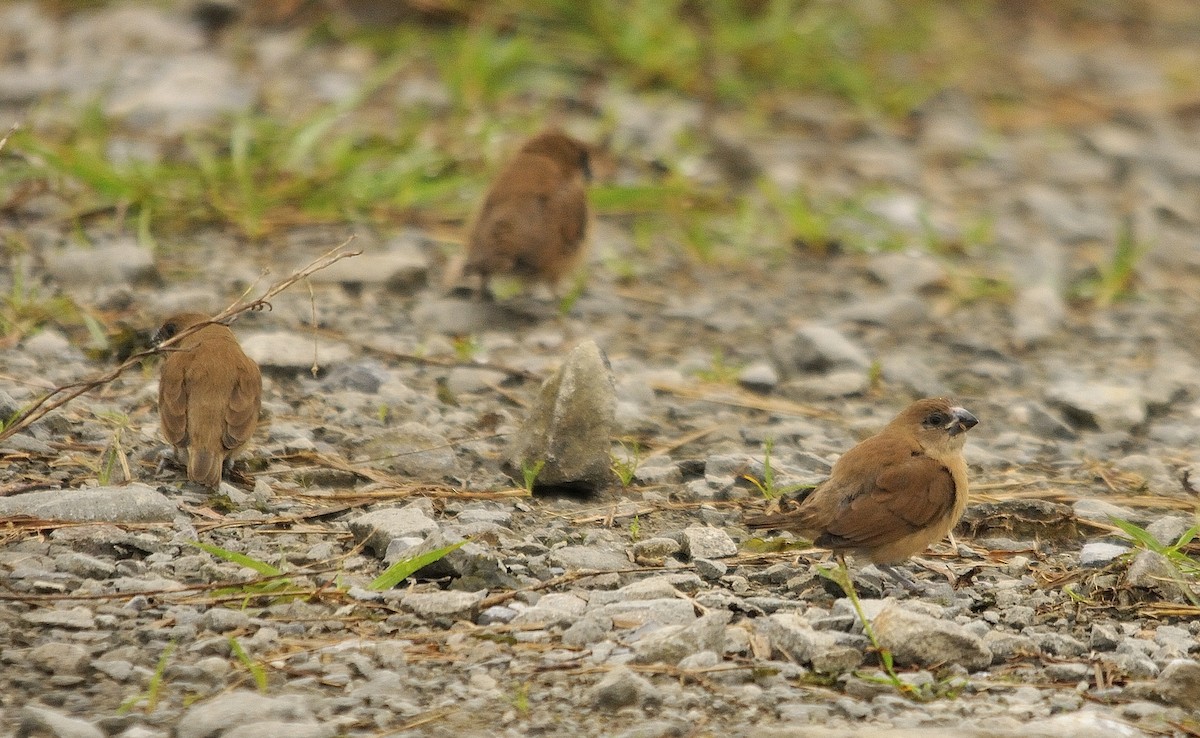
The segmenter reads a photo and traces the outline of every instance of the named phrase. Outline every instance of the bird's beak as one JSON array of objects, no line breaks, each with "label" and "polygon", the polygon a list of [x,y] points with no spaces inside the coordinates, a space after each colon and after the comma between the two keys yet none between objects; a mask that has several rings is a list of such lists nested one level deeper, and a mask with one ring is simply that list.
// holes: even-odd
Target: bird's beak
[{"label": "bird's beak", "polygon": [[965,432],[977,425],[979,421],[972,413],[961,407],[953,407],[951,411],[954,419],[947,429],[951,436],[955,436]]}]

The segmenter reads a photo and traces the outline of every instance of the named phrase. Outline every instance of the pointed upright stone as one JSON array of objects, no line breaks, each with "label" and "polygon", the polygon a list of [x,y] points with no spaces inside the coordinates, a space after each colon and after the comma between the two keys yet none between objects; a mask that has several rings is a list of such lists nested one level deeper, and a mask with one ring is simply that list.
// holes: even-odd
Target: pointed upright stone
[{"label": "pointed upright stone", "polygon": [[542,463],[534,485],[541,487],[568,487],[594,491],[611,481],[611,440],[615,430],[615,384],[607,358],[594,341],[588,340],[571,350],[561,368],[544,382],[529,416],[514,438],[509,455],[512,471],[520,480],[523,470]]}]

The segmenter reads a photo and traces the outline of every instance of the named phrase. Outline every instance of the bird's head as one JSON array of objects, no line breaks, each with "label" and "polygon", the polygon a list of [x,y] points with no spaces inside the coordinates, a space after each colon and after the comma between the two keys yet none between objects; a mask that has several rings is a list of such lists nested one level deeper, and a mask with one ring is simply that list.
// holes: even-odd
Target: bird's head
[{"label": "bird's head", "polygon": [[890,425],[900,425],[904,431],[912,434],[923,449],[932,456],[955,452],[961,449],[965,441],[965,433],[979,423],[978,419],[971,413],[962,407],[953,405],[946,398],[929,398],[916,401],[903,411]]},{"label": "bird's head", "polygon": [[579,171],[586,180],[591,180],[591,170],[589,149],[585,144],[556,129],[550,129],[539,134],[525,143],[520,150],[524,153],[539,154],[555,161],[568,171]]},{"label": "bird's head", "polygon": [[153,335],[152,343],[156,345],[165,341],[192,326],[209,320],[208,316],[198,313],[181,313],[172,316],[163,322]]}]

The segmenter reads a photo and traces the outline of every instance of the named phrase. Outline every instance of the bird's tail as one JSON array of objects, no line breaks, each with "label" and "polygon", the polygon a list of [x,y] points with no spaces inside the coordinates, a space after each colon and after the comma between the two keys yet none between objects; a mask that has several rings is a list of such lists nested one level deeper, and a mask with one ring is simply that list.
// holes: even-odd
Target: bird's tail
[{"label": "bird's tail", "polygon": [[794,510],[793,512],[758,515],[745,518],[743,522],[748,528],[757,529],[775,529],[792,527],[796,525],[797,521],[797,515]]},{"label": "bird's tail", "polygon": [[222,468],[222,459],[220,454],[216,454],[193,445],[188,447],[188,456],[187,471],[189,480],[216,490],[220,483]]},{"label": "bird's tail", "polygon": [[772,498],[766,509],[765,513],[746,517],[743,522],[746,526],[753,529],[796,529],[805,527],[808,522],[809,511],[803,508],[803,503],[812,493],[816,486],[806,486],[779,497]]}]

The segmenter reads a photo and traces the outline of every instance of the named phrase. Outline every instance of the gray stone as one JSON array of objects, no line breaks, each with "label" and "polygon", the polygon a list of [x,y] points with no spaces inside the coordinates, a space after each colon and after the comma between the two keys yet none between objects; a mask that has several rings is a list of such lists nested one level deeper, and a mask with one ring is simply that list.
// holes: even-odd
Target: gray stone
[{"label": "gray stone", "polygon": [[787,387],[794,387],[805,397],[827,400],[836,398],[860,395],[870,388],[871,380],[868,372],[857,370],[846,370],[842,371],[832,371],[824,375],[794,380]]},{"label": "gray stone", "polygon": [[172,521],[179,511],[175,503],[153,488],[143,484],[134,483],[119,487],[96,487],[32,492],[0,498],[0,516],[26,515],[42,519],[77,522],[103,522],[126,523],[165,522]]},{"label": "gray stone", "polygon": [[671,538],[659,537],[636,542],[631,548],[634,561],[640,564],[661,564],[664,559],[677,553],[681,547],[679,542]]},{"label": "gray stone", "polygon": [[468,335],[482,331],[491,325],[493,318],[492,313],[493,307],[481,301],[437,297],[418,301],[412,313],[412,318],[415,324],[425,331],[451,335]]},{"label": "gray stone", "polygon": [[21,346],[27,354],[45,360],[76,359],[80,354],[65,335],[58,331],[51,328],[43,328],[22,341]]},{"label": "gray stone", "polygon": [[1066,314],[1066,304],[1055,285],[1047,284],[1035,284],[1019,291],[1011,309],[1014,341],[1019,348],[1027,348],[1045,341],[1055,335],[1060,329]]},{"label": "gray stone", "polygon": [[1165,624],[1155,627],[1154,643],[1161,647],[1155,654],[1156,658],[1173,657],[1183,657],[1189,654],[1196,646],[1196,641],[1193,635],[1186,628]]},{"label": "gray stone", "polygon": [[[1101,713],[1079,710],[1059,715],[1044,718],[1012,730],[1006,733],[1006,738],[1091,738],[1095,736],[1110,736],[1114,738],[1148,738],[1147,734],[1127,722]],[[984,730],[979,733],[979,738],[991,738],[997,734],[988,730]]]},{"label": "gray stone", "polygon": [[716,652],[710,651],[699,651],[683,658],[678,664],[678,668],[685,671],[696,670],[706,670],[716,666],[722,662],[722,656]]},{"label": "gray stone", "polygon": [[840,311],[839,316],[844,319],[894,329],[901,329],[919,324],[928,319],[929,312],[926,301],[911,294],[893,294],[874,299],[859,301]]},{"label": "gray stone", "polygon": [[1161,459],[1145,454],[1131,454],[1120,459],[1113,464],[1113,468],[1117,471],[1136,476],[1142,479],[1147,490],[1153,494],[1163,496],[1177,493],[1182,490],[1182,486]]},{"label": "gray stone", "polygon": [[465,524],[469,523],[488,522],[507,527],[512,521],[512,512],[507,510],[478,507],[462,509],[455,517],[455,522]]},{"label": "gray stone", "polygon": [[480,605],[487,594],[487,591],[469,592],[449,590],[433,592],[407,592],[400,600],[402,607],[427,620],[445,619],[474,621],[478,615]]},{"label": "gray stone", "polygon": [[723,529],[704,526],[694,526],[686,529],[677,534],[682,554],[689,559],[699,558],[708,559],[718,559],[736,555],[738,551],[736,544]]},{"label": "gray stone", "polygon": [[1114,673],[1137,679],[1147,679],[1156,677],[1160,672],[1159,668],[1149,657],[1139,653],[1100,654],[1099,661]]},{"label": "gray stone", "polygon": [[664,456],[651,456],[638,465],[634,477],[638,484],[647,485],[676,485],[683,480],[683,472],[679,468],[679,464]]},{"label": "gray stone", "polygon": [[[47,443],[22,432],[17,432],[0,442],[0,450],[9,453],[26,453],[43,456],[52,456],[55,452],[53,447]],[[0,418],[10,418],[12,414],[0,414]]]},{"label": "gray stone", "polygon": [[962,626],[951,621],[943,620],[910,610],[897,603],[888,602],[873,620],[873,626],[881,646],[890,650],[897,663],[921,666],[948,664],[959,664],[971,671],[985,668],[992,663],[992,654],[980,638]]},{"label": "gray stone", "polygon": [[1200,711],[1200,663],[1189,659],[1177,659],[1170,662],[1160,674],[1154,687],[1155,692],[1160,699],[1169,704],[1176,705],[1192,712]]},{"label": "gray stone", "polygon": [[1093,623],[1090,632],[1088,645],[1091,650],[1098,651],[1111,651],[1115,649],[1120,642],[1121,638],[1115,626],[1113,625],[1101,623]]},{"label": "gray stone", "polygon": [[146,128],[153,128],[166,136],[175,136],[213,123],[222,115],[246,110],[256,98],[254,86],[232,61],[207,52],[182,50],[175,54],[163,56],[152,65],[127,63],[122,66],[104,108],[106,115]]},{"label": "gray stone", "polygon": [[46,672],[55,675],[75,675],[83,673],[86,667],[89,657],[87,650],[80,646],[72,643],[48,642],[29,650],[29,661]]},{"label": "gray stone", "polygon": [[46,271],[57,280],[66,284],[92,284],[96,285],[139,284],[157,280],[157,273],[152,250],[140,247],[134,240],[93,247],[74,247],[48,250],[45,255]]},{"label": "gray stone", "polygon": [[917,251],[896,252],[892,251],[873,256],[867,264],[867,268],[871,275],[894,291],[902,293],[913,293],[945,285],[947,276],[945,268],[929,254]]},{"label": "gray stone", "polygon": [[558,626],[567,627],[576,622],[589,605],[583,598],[573,594],[561,593],[553,593],[541,597],[533,607],[520,611],[512,621],[514,625],[527,625],[534,624],[546,626]]},{"label": "gray stone", "polygon": [[1164,516],[1146,526],[1146,531],[1152,535],[1161,545],[1168,546],[1175,544],[1194,524],[1191,519],[1181,516]]},{"label": "gray stone", "polygon": [[30,704],[20,708],[20,723],[16,735],[22,737],[48,735],[54,738],[105,738],[105,733],[90,723],[76,718],[69,717],[45,707]]},{"label": "gray stone", "polygon": [[451,369],[446,378],[446,388],[453,396],[466,393],[492,392],[494,387],[504,382],[508,377],[507,373],[492,369],[460,366]]},{"label": "gray stone", "polygon": [[761,479],[763,472],[763,466],[761,461],[745,454],[714,454],[706,457],[704,470],[706,481],[715,486],[724,486],[742,479],[744,475],[751,475]]},{"label": "gray stone", "polygon": [[542,486],[567,486],[593,490],[608,484],[612,480],[610,439],[615,433],[615,385],[608,361],[594,341],[585,341],[569,353],[562,367],[543,383],[529,416],[515,436],[509,454],[510,463],[517,471],[542,463],[535,485]]},{"label": "gray stone", "polygon": [[1040,402],[1033,401],[1019,404],[1012,410],[1011,417],[1015,422],[1028,426],[1032,432],[1043,438],[1071,440],[1077,437],[1076,431],[1048,408]]},{"label": "gray stone", "polygon": [[413,421],[378,433],[360,445],[358,452],[370,460],[370,466],[411,479],[434,482],[453,476],[460,468],[455,450],[445,437],[432,430],[425,424]]},{"label": "gray stone", "polygon": [[706,580],[711,581],[715,581],[726,575],[728,571],[728,565],[718,560],[713,560],[702,558],[693,558],[693,565],[697,574]]},{"label": "gray stone", "polygon": [[778,372],[771,363],[763,361],[750,363],[738,373],[738,383],[748,388],[767,392],[777,386],[780,380]]},{"label": "gray stone", "polygon": [[1000,537],[1019,540],[1060,541],[1077,541],[1079,537],[1076,519],[1071,507],[1042,500],[1019,499],[973,504],[969,505],[961,523],[961,529],[978,539],[995,539]]},{"label": "gray stone", "polygon": [[24,408],[24,404],[18,401],[8,392],[0,390],[0,420],[6,423]]},{"label": "gray stone", "polygon": [[256,721],[221,733],[220,738],[264,738],[268,736],[285,736],[289,738],[333,738],[339,732],[336,726],[331,724],[324,725],[313,722]]},{"label": "gray stone", "polygon": [[548,558],[566,570],[581,570],[612,571],[630,568],[632,564],[623,552],[618,552],[593,546],[574,545],[555,549],[549,553]]},{"label": "gray stone", "polygon": [[[868,213],[881,219],[893,227],[910,232],[915,232],[922,228],[923,213],[928,208],[923,198],[913,193],[895,191],[868,195],[863,199],[863,206]],[[864,153],[870,149],[860,148],[859,152]],[[903,152],[902,156],[907,156],[909,152]]]},{"label": "gray stone", "polygon": [[358,516],[349,522],[349,529],[359,543],[363,543],[379,557],[384,557],[393,541],[399,539],[424,539],[430,534],[438,530],[438,524],[427,516],[419,504],[415,503],[402,508],[386,508],[374,510]]},{"label": "gray stone", "polygon": [[1109,524],[1115,519],[1130,521],[1138,521],[1142,519],[1142,515],[1129,508],[1116,505],[1100,499],[1086,498],[1075,502],[1072,507],[1075,516],[1080,519]]},{"label": "gray stone", "polygon": [[1113,242],[1116,236],[1114,220],[1094,202],[1082,197],[1074,197],[1069,193],[1042,183],[1034,183],[1024,187],[1020,197],[1021,204],[1030,211],[1033,221],[1042,223],[1057,239],[1071,244],[1095,239]]},{"label": "gray stone", "polygon": [[56,557],[55,564],[57,569],[88,579],[105,579],[111,577],[116,572],[116,567],[112,562],[84,553],[72,551]]},{"label": "gray stone", "polygon": [[864,350],[833,328],[816,324],[805,326],[790,334],[777,336],[773,341],[772,350],[776,361],[786,374],[794,372],[823,372],[837,368],[867,369],[872,362]]},{"label": "gray stone", "polygon": [[641,704],[655,692],[653,685],[648,681],[625,667],[618,667],[611,671],[593,687],[590,693],[590,702],[600,710],[615,711],[628,706]]},{"label": "gray stone", "polygon": [[565,647],[583,648],[599,642],[607,638],[613,629],[613,623],[611,617],[598,613],[592,613],[577,620],[562,633],[562,642]]},{"label": "gray stone", "polygon": [[375,360],[361,360],[339,366],[332,369],[322,383],[326,387],[341,389],[346,389],[366,394],[377,394],[382,386],[390,380],[391,376],[386,366]]},{"label": "gray stone", "polygon": [[[455,579],[454,588],[473,590],[496,587],[513,587],[518,586],[500,561],[493,547],[477,542],[471,541],[447,553],[437,560],[416,571],[413,576],[417,578],[434,579],[449,577]],[[413,539],[395,538],[384,554],[384,561],[390,565],[402,560],[409,560],[463,541],[459,536],[434,532],[413,546],[407,543]]]},{"label": "gray stone", "polygon": [[1035,641],[1029,637],[1008,632],[998,629],[989,629],[983,635],[983,643],[992,653],[992,663],[997,665],[1005,663],[1006,661],[1034,657],[1040,655],[1040,650]]},{"label": "gray stone", "polygon": [[710,651],[723,654],[725,646],[725,630],[733,614],[725,610],[708,613],[687,626],[667,626],[651,632],[633,644],[636,663],[657,663],[676,664],[683,659],[700,651]]},{"label": "gray stone", "polygon": [[794,613],[775,613],[765,618],[754,620],[756,630],[767,639],[773,652],[802,664],[808,664],[826,673],[843,673],[857,667],[863,661],[863,654],[857,649],[845,644],[832,632],[814,630],[808,622]]},{"label": "gray stone", "polygon": [[1080,565],[1084,567],[1104,567],[1121,556],[1130,552],[1128,547],[1105,542],[1090,542],[1083,545],[1079,553]]},{"label": "gray stone", "polygon": [[313,718],[304,697],[300,695],[287,695],[272,697],[248,691],[237,691],[220,695],[210,700],[193,705],[184,713],[177,724],[175,738],[222,738],[230,729],[258,722],[313,723]]},{"label": "gray stone", "polygon": [[224,633],[247,627],[250,623],[250,618],[247,612],[220,607],[212,607],[206,611],[202,619],[203,626],[210,631],[218,633]]},{"label": "gray stone", "polygon": [[1088,664],[1072,662],[1054,663],[1045,665],[1045,674],[1051,681],[1077,683],[1082,680],[1087,680],[1092,674],[1092,668]]},{"label": "gray stone", "polygon": [[352,349],[345,344],[318,337],[312,334],[301,331],[275,330],[244,334],[240,342],[245,353],[261,367],[297,373],[311,370],[314,365],[322,367],[344,363],[353,357]]},{"label": "gray stone", "polygon": [[1142,550],[1135,555],[1124,575],[1123,583],[1127,586],[1156,592],[1163,600],[1183,603],[1188,601],[1187,593],[1184,589],[1189,586],[1183,579],[1179,571],[1166,556],[1154,551]]},{"label": "gray stone", "polygon": [[1106,432],[1128,432],[1146,422],[1147,413],[1146,402],[1140,391],[1132,387],[1094,382],[1068,380],[1056,383],[1048,387],[1045,394],[1047,401],[1062,408],[1068,419],[1075,427],[1084,430],[1098,430]]},{"label": "gray stone", "polygon": [[512,608],[501,606],[492,606],[482,611],[476,621],[478,625],[503,624],[511,622],[519,613]]},{"label": "gray stone", "polygon": [[979,156],[983,150],[982,142],[986,139],[986,132],[981,122],[973,100],[967,94],[952,88],[944,90],[921,104],[917,111],[916,120],[918,124],[918,142],[922,153],[929,157],[954,160]]},{"label": "gray stone", "polygon": [[1062,633],[1052,632],[1034,634],[1033,637],[1040,650],[1051,655],[1066,658],[1080,657],[1087,653],[1087,646],[1074,637]]},{"label": "gray stone", "polygon": [[398,246],[378,251],[367,251],[356,257],[345,259],[315,273],[310,279],[317,283],[337,283],[351,285],[365,285],[382,286],[395,292],[408,293],[427,282],[429,259],[415,246],[402,243]]},{"label": "gray stone", "polygon": [[95,627],[96,623],[95,617],[91,610],[80,606],[69,609],[61,610],[35,610],[22,615],[22,621],[49,627],[57,627],[78,630],[89,630]]},{"label": "gray stone", "polygon": [[654,599],[670,599],[678,596],[679,590],[664,576],[659,576],[637,581],[613,591],[593,590],[589,595],[589,603],[594,607],[601,607],[610,603]]},{"label": "gray stone", "polygon": [[[940,371],[929,363],[927,353],[908,350],[894,350],[882,359],[883,378],[886,382],[907,388],[911,392],[918,395],[931,397],[952,394]],[[864,379],[869,379],[866,372],[861,372]]]},{"label": "gray stone", "polygon": [[660,625],[686,625],[695,621],[696,617],[693,605],[689,601],[682,599],[649,599],[635,601],[613,602],[605,605],[598,611],[601,615],[611,618],[615,627],[622,628],[639,627],[648,623],[656,623]]}]

